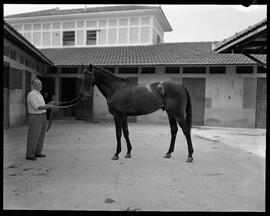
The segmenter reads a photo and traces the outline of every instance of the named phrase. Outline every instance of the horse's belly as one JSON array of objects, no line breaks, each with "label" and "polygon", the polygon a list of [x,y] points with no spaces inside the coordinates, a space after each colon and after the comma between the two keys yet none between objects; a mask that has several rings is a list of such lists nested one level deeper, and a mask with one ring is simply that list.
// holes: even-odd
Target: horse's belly
[{"label": "horse's belly", "polygon": [[124,113],[127,115],[143,115],[151,113],[159,109],[160,109],[160,103],[153,95],[149,94],[144,94],[146,95],[138,95],[131,97],[127,97],[123,98],[120,100],[116,101],[115,105],[113,106],[115,107],[117,112]]}]

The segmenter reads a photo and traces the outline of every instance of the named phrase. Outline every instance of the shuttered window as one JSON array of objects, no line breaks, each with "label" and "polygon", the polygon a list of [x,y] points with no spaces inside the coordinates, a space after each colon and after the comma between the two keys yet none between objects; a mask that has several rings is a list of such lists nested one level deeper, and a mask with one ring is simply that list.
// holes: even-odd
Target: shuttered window
[{"label": "shuttered window", "polygon": [[61,69],[61,73],[69,74],[73,74],[78,73],[78,68],[76,67],[62,67]]},{"label": "shuttered window", "polygon": [[9,88],[9,71],[10,67],[8,63],[6,62],[4,62],[4,66],[3,81],[3,87],[5,88]]},{"label": "shuttered window", "polygon": [[224,66],[218,66],[216,67],[210,67],[209,69],[209,73],[212,74],[225,74],[226,72],[226,67]]},{"label": "shuttered window", "polygon": [[115,68],[113,67],[105,67],[103,68],[113,73],[115,73]]},{"label": "shuttered window", "polygon": [[155,73],[155,67],[142,67],[141,72],[142,73],[146,74],[150,74]]},{"label": "shuttered window", "polygon": [[165,73],[168,74],[175,74],[179,73],[179,67],[166,67],[165,69]]},{"label": "shuttered window", "polygon": [[236,66],[236,73],[239,74],[248,74],[253,73],[253,66]]},{"label": "shuttered window", "polygon": [[205,74],[206,72],[206,67],[184,67],[183,69],[183,73],[188,74]]},{"label": "shuttered window", "polygon": [[266,73],[266,68],[262,67],[263,66],[258,66],[257,69],[257,73]]},{"label": "shuttered window", "polygon": [[138,72],[138,67],[119,67],[119,73],[133,74],[137,74]]},{"label": "shuttered window", "polygon": [[22,89],[22,72],[24,71],[14,68],[10,68],[9,73],[9,88],[12,89]]},{"label": "shuttered window", "polygon": [[87,45],[92,45],[96,44],[96,31],[87,31]]},{"label": "shuttered window", "polygon": [[64,47],[66,45],[74,45],[75,43],[75,31],[67,31],[63,32],[63,43]]},{"label": "shuttered window", "polygon": [[10,53],[9,54],[10,50],[9,47],[5,46],[4,47],[4,55],[8,57],[9,57]]},{"label": "shuttered window", "polygon": [[17,56],[17,52],[14,50],[10,50],[10,58],[14,60],[16,60]]}]

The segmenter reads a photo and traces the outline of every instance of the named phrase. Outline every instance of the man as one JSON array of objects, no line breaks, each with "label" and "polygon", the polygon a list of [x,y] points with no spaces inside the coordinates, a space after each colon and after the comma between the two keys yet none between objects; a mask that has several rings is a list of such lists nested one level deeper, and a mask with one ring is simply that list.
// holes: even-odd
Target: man
[{"label": "man", "polygon": [[26,159],[29,160],[36,160],[36,157],[45,157],[46,155],[42,153],[46,128],[46,109],[50,109],[55,108],[52,104],[48,103],[46,105],[43,97],[40,92],[42,89],[42,84],[40,80],[35,78],[32,82],[32,87],[33,87],[32,91],[28,93],[27,100],[28,109],[29,117],[29,126],[27,138],[27,144]]}]

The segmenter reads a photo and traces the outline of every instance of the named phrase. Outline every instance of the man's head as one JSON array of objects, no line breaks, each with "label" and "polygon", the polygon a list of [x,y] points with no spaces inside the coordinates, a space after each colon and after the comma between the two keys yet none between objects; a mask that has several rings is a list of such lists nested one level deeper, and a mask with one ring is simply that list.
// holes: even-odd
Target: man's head
[{"label": "man's head", "polygon": [[32,82],[33,89],[38,90],[36,91],[41,91],[42,89],[42,84],[40,80],[36,78],[36,80],[35,78]]}]

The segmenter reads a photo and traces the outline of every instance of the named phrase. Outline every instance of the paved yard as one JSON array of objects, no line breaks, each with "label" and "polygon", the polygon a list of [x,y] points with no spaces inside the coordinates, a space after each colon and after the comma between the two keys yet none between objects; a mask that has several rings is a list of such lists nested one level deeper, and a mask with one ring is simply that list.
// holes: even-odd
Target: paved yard
[{"label": "paved yard", "polygon": [[133,148],[131,159],[124,158],[126,147],[124,139],[122,139],[122,150],[119,161],[110,160],[114,153],[116,148],[115,132],[113,123],[91,123],[80,121],[56,121],[46,136],[44,151],[46,158],[41,158],[36,161],[25,161],[25,154],[27,127],[23,126],[4,131],[4,201],[4,209],[86,210],[149,211],[265,211],[265,129],[239,129],[200,127],[192,128],[192,135],[194,150],[194,160],[191,164],[185,162],[187,155],[187,145],[183,133],[179,130],[176,142],[175,151],[170,159],[162,158],[169,148],[170,132],[168,125],[129,123],[131,141]]}]

